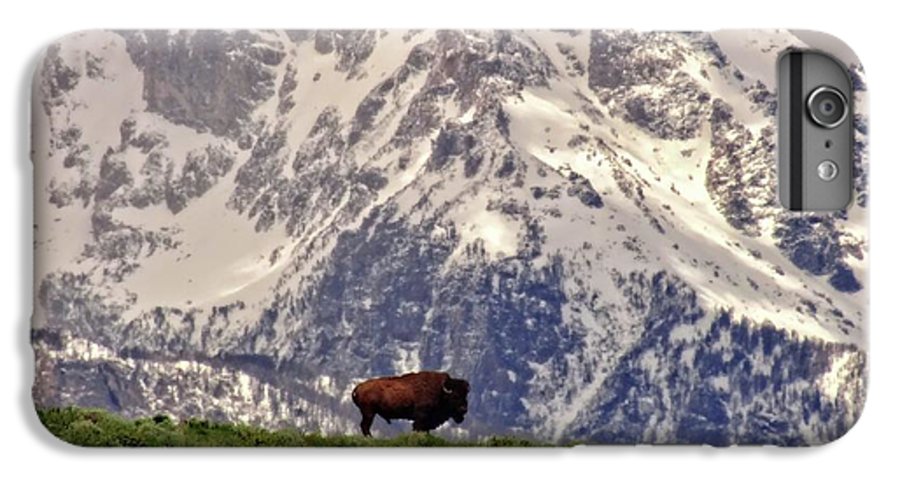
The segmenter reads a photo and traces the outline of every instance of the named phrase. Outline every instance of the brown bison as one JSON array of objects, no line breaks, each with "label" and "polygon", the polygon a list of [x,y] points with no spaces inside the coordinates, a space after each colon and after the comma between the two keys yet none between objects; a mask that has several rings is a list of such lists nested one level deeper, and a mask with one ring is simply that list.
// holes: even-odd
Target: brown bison
[{"label": "brown bison", "polygon": [[470,384],[465,380],[452,378],[449,374],[442,372],[418,372],[400,376],[378,378],[365,381],[356,386],[352,393],[352,400],[359,409],[362,416],[360,427],[364,436],[371,436],[370,428],[377,414],[389,423],[394,419],[413,420],[413,430],[426,432],[436,428],[451,418],[458,424],[462,423],[467,412],[467,398]]}]

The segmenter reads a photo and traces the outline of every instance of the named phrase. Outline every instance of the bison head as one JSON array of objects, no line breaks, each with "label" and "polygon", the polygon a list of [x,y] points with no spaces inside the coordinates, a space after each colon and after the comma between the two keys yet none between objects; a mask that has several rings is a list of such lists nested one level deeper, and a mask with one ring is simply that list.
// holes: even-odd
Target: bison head
[{"label": "bison head", "polygon": [[442,400],[444,404],[449,410],[452,418],[458,424],[463,422],[468,409],[467,402],[467,398],[469,391],[469,383],[465,380],[448,377],[442,386]]}]

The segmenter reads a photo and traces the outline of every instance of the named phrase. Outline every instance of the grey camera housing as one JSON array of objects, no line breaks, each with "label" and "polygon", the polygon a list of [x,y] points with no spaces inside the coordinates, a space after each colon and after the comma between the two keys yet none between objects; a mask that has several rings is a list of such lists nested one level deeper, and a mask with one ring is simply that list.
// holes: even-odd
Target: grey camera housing
[{"label": "grey camera housing", "polygon": [[[782,54],[778,61],[778,158],[779,200],[784,207],[793,211],[832,211],[845,209],[852,201],[853,169],[853,94],[851,81],[846,66],[828,54],[816,51],[791,50]],[[811,96],[824,88],[832,89],[840,94],[846,102],[845,108],[846,112],[841,121],[831,125],[824,125],[814,120],[810,113]],[[819,164],[831,160],[837,167],[837,175],[830,180],[819,177]]]}]

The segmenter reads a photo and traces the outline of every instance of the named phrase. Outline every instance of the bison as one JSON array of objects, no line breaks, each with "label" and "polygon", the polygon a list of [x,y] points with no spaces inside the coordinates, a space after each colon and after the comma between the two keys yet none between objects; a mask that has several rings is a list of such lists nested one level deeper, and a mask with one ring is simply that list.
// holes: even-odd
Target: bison
[{"label": "bison", "polygon": [[458,424],[463,422],[467,411],[467,398],[469,391],[469,384],[466,380],[453,378],[446,372],[422,372],[405,374],[401,376],[376,378],[365,381],[356,386],[352,393],[352,400],[359,409],[362,416],[360,427],[364,436],[371,436],[370,428],[377,414],[390,424],[393,419],[413,420],[413,431],[427,432],[438,427],[451,418]]}]

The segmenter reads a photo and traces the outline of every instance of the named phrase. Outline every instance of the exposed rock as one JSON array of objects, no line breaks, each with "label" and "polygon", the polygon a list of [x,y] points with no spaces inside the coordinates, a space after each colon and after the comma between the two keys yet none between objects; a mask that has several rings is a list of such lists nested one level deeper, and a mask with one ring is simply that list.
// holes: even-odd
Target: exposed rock
[{"label": "exposed rock", "polygon": [[144,98],[150,111],[159,113],[173,122],[189,126],[198,130],[236,138],[246,130],[251,111],[262,102],[275,94],[275,68],[285,56],[280,45],[267,45],[258,35],[245,31],[228,32],[208,30],[193,32],[182,31],[174,34],[165,31],[119,32],[126,38],[128,53],[144,75]]}]

